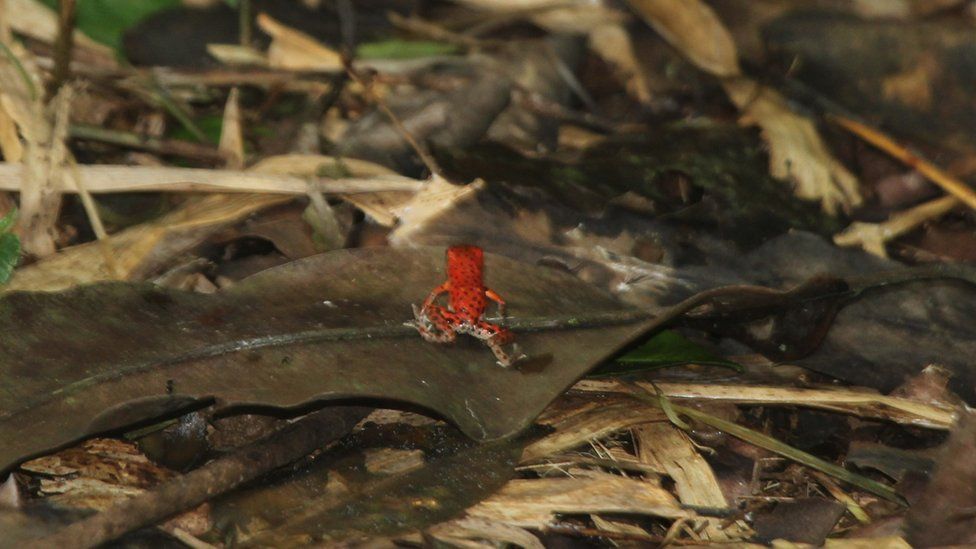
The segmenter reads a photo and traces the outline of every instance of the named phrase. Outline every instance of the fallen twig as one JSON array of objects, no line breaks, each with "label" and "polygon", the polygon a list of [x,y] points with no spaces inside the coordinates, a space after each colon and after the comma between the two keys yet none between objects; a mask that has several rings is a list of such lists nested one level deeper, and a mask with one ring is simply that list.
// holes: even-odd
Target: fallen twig
[{"label": "fallen twig", "polygon": [[830,120],[914,169],[931,181],[970,207],[976,209],[976,191],[960,180],[950,175],[935,165],[897,143],[890,137],[864,124],[842,116],[830,115]]},{"label": "fallen twig", "polygon": [[959,206],[961,202],[956,196],[948,195],[891,215],[887,221],[876,223],[853,222],[841,232],[834,235],[833,239],[834,243],[840,246],[859,246],[868,252],[880,257],[888,257],[884,244],[910,231],[928,220],[938,218]]},{"label": "fallen twig", "polygon": [[146,493],[117,504],[105,511],[69,525],[53,534],[37,539],[25,546],[29,548],[58,547],[64,549],[94,547],[139,528],[159,522],[170,516],[193,507],[265,473],[301,458],[344,435],[372,409],[362,407],[327,408],[311,414],[260,440],[242,447],[231,453],[180,477],[175,478]]}]

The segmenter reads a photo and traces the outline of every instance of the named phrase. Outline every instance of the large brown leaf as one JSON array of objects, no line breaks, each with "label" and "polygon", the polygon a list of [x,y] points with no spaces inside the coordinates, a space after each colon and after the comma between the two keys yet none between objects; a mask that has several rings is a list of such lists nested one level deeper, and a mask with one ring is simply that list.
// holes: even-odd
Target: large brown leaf
[{"label": "large brown leaf", "polygon": [[220,411],[249,405],[295,407],[314,401],[365,397],[417,404],[442,415],[475,439],[504,437],[522,429],[556,396],[593,365],[642,329],[638,321],[603,324],[586,320],[625,311],[616,301],[567,274],[490,255],[486,257],[487,283],[507,299],[511,316],[540,325],[540,319],[576,319],[575,327],[516,331],[519,344],[530,358],[520,368],[502,369],[482,344],[464,335],[453,346],[427,343],[402,322],[411,319],[410,307],[443,280],[443,248],[410,250],[368,249],[321,254],[260,273],[227,291],[212,295],[201,295],[137,284],[103,283],[60,293],[11,293],[0,302],[0,468],[87,436],[215,400]]}]

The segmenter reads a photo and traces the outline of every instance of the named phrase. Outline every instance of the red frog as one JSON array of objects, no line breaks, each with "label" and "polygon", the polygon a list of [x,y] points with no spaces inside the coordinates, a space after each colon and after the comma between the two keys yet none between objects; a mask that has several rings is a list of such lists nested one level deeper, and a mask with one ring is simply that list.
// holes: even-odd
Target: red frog
[{"label": "red frog", "polygon": [[[446,251],[448,280],[432,291],[419,309],[414,305],[413,310],[416,321],[414,325],[425,340],[433,342],[446,343],[454,341],[458,333],[466,333],[484,341],[494,354],[500,366],[508,367],[514,363],[513,357],[504,351],[503,346],[512,341],[514,337],[510,330],[482,319],[489,299],[497,303],[499,316],[505,316],[505,302],[498,294],[483,285],[483,249],[472,245],[455,245]],[[449,295],[449,304],[447,308],[433,304],[443,292]]]}]

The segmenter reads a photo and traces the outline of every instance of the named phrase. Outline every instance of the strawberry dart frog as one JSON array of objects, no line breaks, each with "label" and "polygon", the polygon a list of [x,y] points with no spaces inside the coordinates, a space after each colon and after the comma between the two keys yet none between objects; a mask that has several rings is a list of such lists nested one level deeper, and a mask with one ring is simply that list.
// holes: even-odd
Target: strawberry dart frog
[{"label": "strawberry dart frog", "polygon": [[[415,322],[411,323],[426,341],[441,343],[453,342],[458,334],[469,334],[483,341],[495,355],[498,364],[504,367],[510,366],[522,356],[514,358],[504,350],[503,346],[513,341],[514,335],[508,329],[484,320],[484,315],[489,299],[497,303],[499,316],[505,317],[505,301],[496,293],[483,285],[483,249],[472,245],[457,245],[449,247],[446,253],[448,279],[433,290],[419,309],[413,304]],[[448,293],[448,304],[446,308],[435,304],[436,299],[443,293]]]}]

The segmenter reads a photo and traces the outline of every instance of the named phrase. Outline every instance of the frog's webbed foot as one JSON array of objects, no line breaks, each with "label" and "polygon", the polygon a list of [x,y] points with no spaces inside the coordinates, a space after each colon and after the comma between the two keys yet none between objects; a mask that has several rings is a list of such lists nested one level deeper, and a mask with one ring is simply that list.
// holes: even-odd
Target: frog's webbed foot
[{"label": "frog's webbed foot", "polygon": [[415,304],[411,304],[414,319],[404,322],[403,325],[418,329],[418,330],[422,328],[429,330],[433,327],[429,319],[420,307]]},{"label": "frog's webbed foot", "polygon": [[440,328],[447,323],[442,312],[442,308],[435,305],[423,308],[419,308],[414,304],[411,305],[414,314],[415,320],[404,323],[417,329],[421,336],[427,341],[441,343],[448,343],[456,340],[456,334],[453,330]]},{"label": "frog's webbed foot", "polygon": [[520,352],[519,346],[515,343],[511,343],[511,352],[507,352],[504,348],[504,343],[493,338],[485,340],[485,343],[492,351],[496,359],[496,364],[505,368],[511,367],[520,360],[527,358],[525,354]]}]

